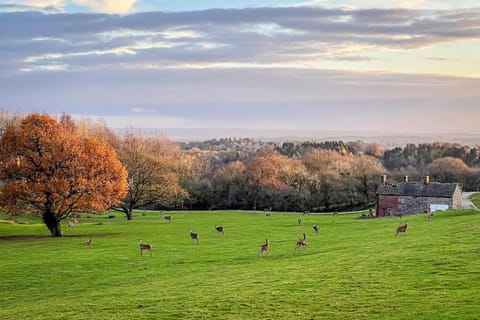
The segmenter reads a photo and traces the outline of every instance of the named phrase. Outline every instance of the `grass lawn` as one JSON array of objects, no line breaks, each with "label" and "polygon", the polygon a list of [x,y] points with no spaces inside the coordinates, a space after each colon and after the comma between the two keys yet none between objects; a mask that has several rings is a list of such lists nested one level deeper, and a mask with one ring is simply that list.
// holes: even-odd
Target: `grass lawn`
[{"label": "grass lawn", "polygon": [[[110,220],[107,215],[83,217],[72,231],[64,224],[65,238],[50,238],[46,228],[39,219],[19,218],[27,224],[11,223],[6,216],[0,216],[0,268],[2,275],[0,282],[0,319],[443,319],[479,319],[480,312],[480,213],[468,210],[438,212],[430,223],[424,215],[366,220],[357,219],[358,214],[346,215],[306,215],[300,227],[297,222],[298,215],[273,213],[269,218],[262,213],[234,212],[172,212],[173,222],[167,224],[159,214],[136,212],[134,221],[127,221],[120,213]],[[139,239],[154,246],[153,256],[146,252],[140,257],[138,246]],[[302,236],[302,231],[308,234],[308,248],[295,250],[295,241]],[[395,237],[395,228],[407,220],[409,224],[408,234]],[[271,246],[268,255],[260,257],[258,249],[268,236]],[[199,233],[199,245],[195,245],[189,237],[189,229]],[[214,224],[224,226],[226,235],[217,234]],[[312,224],[320,225],[319,235],[314,235]],[[93,238],[93,246],[85,245],[90,234]]]}]

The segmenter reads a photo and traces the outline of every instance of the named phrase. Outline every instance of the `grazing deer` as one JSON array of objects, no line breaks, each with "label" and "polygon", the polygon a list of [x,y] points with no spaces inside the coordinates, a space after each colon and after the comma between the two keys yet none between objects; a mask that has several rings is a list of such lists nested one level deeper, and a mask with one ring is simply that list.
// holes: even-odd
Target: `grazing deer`
[{"label": "grazing deer", "polygon": [[302,223],[302,218],[298,218],[297,221],[298,225],[301,225]]},{"label": "grazing deer", "polygon": [[199,237],[198,233],[192,232],[192,230],[190,230],[190,236],[193,242],[194,240],[198,246]]},{"label": "grazing deer", "polygon": [[295,250],[301,247],[303,247],[305,250],[307,246],[306,235],[306,233],[303,233],[303,239],[301,239],[297,240]]},{"label": "grazing deer", "polygon": [[271,216],[271,209],[273,208],[269,207],[271,208],[266,208],[265,207],[264,212],[266,216]]},{"label": "grazing deer", "polygon": [[72,229],[76,226],[76,223],[73,221],[69,221],[68,223],[68,227]]},{"label": "grazing deer", "polygon": [[264,244],[260,245],[259,250],[261,256],[262,254],[262,256],[266,253],[268,252],[269,248],[269,239],[267,238]]},{"label": "grazing deer", "polygon": [[428,212],[427,215],[427,217],[428,221],[432,221],[433,217],[433,213],[432,212]]},{"label": "grazing deer", "polygon": [[93,245],[93,241],[91,236],[90,236],[88,241],[86,241],[86,245]]},{"label": "grazing deer", "polygon": [[168,216],[164,216],[165,221],[170,223],[170,221],[171,223],[173,219],[171,215],[166,215]]},{"label": "grazing deer", "polygon": [[215,229],[216,229],[218,233],[222,233],[223,236],[224,234],[224,230],[223,226],[219,226],[215,225]]},{"label": "grazing deer", "polygon": [[142,243],[142,240],[139,240],[139,247],[141,255],[141,256],[143,255],[143,251],[146,250],[150,251],[151,256],[152,254],[152,245],[148,244],[146,244]]},{"label": "grazing deer", "polygon": [[408,227],[408,223],[405,223],[404,225],[397,227],[396,232],[395,236],[396,234],[396,237],[399,233],[403,233],[406,234],[407,229]]},{"label": "grazing deer", "polygon": [[317,225],[313,225],[313,228],[316,234],[318,235],[319,230],[319,226]]}]

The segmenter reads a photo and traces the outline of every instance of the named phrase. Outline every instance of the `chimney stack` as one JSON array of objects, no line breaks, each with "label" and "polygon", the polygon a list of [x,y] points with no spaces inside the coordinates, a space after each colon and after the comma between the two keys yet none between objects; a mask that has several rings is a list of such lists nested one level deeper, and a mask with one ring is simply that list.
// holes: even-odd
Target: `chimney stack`
[{"label": "chimney stack", "polygon": [[385,175],[381,175],[381,184],[386,184],[387,176]]},{"label": "chimney stack", "polygon": [[425,176],[424,178],[424,182],[427,186],[430,182],[430,177],[429,176]]}]

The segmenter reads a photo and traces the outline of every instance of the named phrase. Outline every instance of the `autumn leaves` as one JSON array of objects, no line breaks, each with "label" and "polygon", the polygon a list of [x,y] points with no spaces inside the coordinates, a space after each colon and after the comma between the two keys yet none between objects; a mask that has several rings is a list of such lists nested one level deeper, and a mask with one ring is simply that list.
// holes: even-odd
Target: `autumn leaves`
[{"label": "autumn leaves", "polygon": [[87,212],[101,212],[120,202],[127,192],[127,171],[118,159],[116,154],[112,147],[105,142],[93,137],[82,137],[71,133],[55,120],[47,115],[31,114],[24,118],[18,126],[7,126],[2,139],[1,162],[5,164],[0,166],[0,178],[4,184],[0,199],[1,208],[10,213],[19,213],[26,212],[42,217],[52,236],[61,236],[60,221],[66,218],[72,213]]}]

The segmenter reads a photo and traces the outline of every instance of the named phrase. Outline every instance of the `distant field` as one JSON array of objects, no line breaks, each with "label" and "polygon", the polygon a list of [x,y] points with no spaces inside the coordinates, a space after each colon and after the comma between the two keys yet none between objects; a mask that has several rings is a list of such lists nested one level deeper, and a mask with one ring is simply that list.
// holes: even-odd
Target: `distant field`
[{"label": "distant field", "polygon": [[[329,215],[312,215],[304,217],[301,227],[296,223],[299,215],[274,213],[268,218],[261,213],[233,212],[191,212],[173,213],[173,223],[166,223],[159,214],[136,212],[134,221],[127,221],[121,214],[109,220],[106,215],[79,218],[79,225],[70,231],[64,224],[65,238],[49,238],[47,228],[37,219],[19,219],[29,224],[10,223],[7,217],[0,215],[0,268],[2,275],[0,282],[0,319],[443,319],[478,319],[480,315],[480,213],[468,210],[437,213],[432,222],[428,222],[425,215],[367,220],[356,219],[359,214],[333,216]],[[272,241],[269,256],[260,257],[257,250],[267,236]],[[137,244],[139,239],[154,246],[153,257],[147,251],[141,258]],[[293,248],[304,231],[308,234],[308,247],[297,251]],[[395,228],[406,221],[410,224],[407,234],[395,237]],[[191,228],[200,234],[199,246],[192,243],[188,233]],[[225,226],[225,235],[217,234],[214,224]],[[320,225],[320,234],[314,235],[312,224]],[[89,235],[93,236],[94,246],[85,245]]]}]

